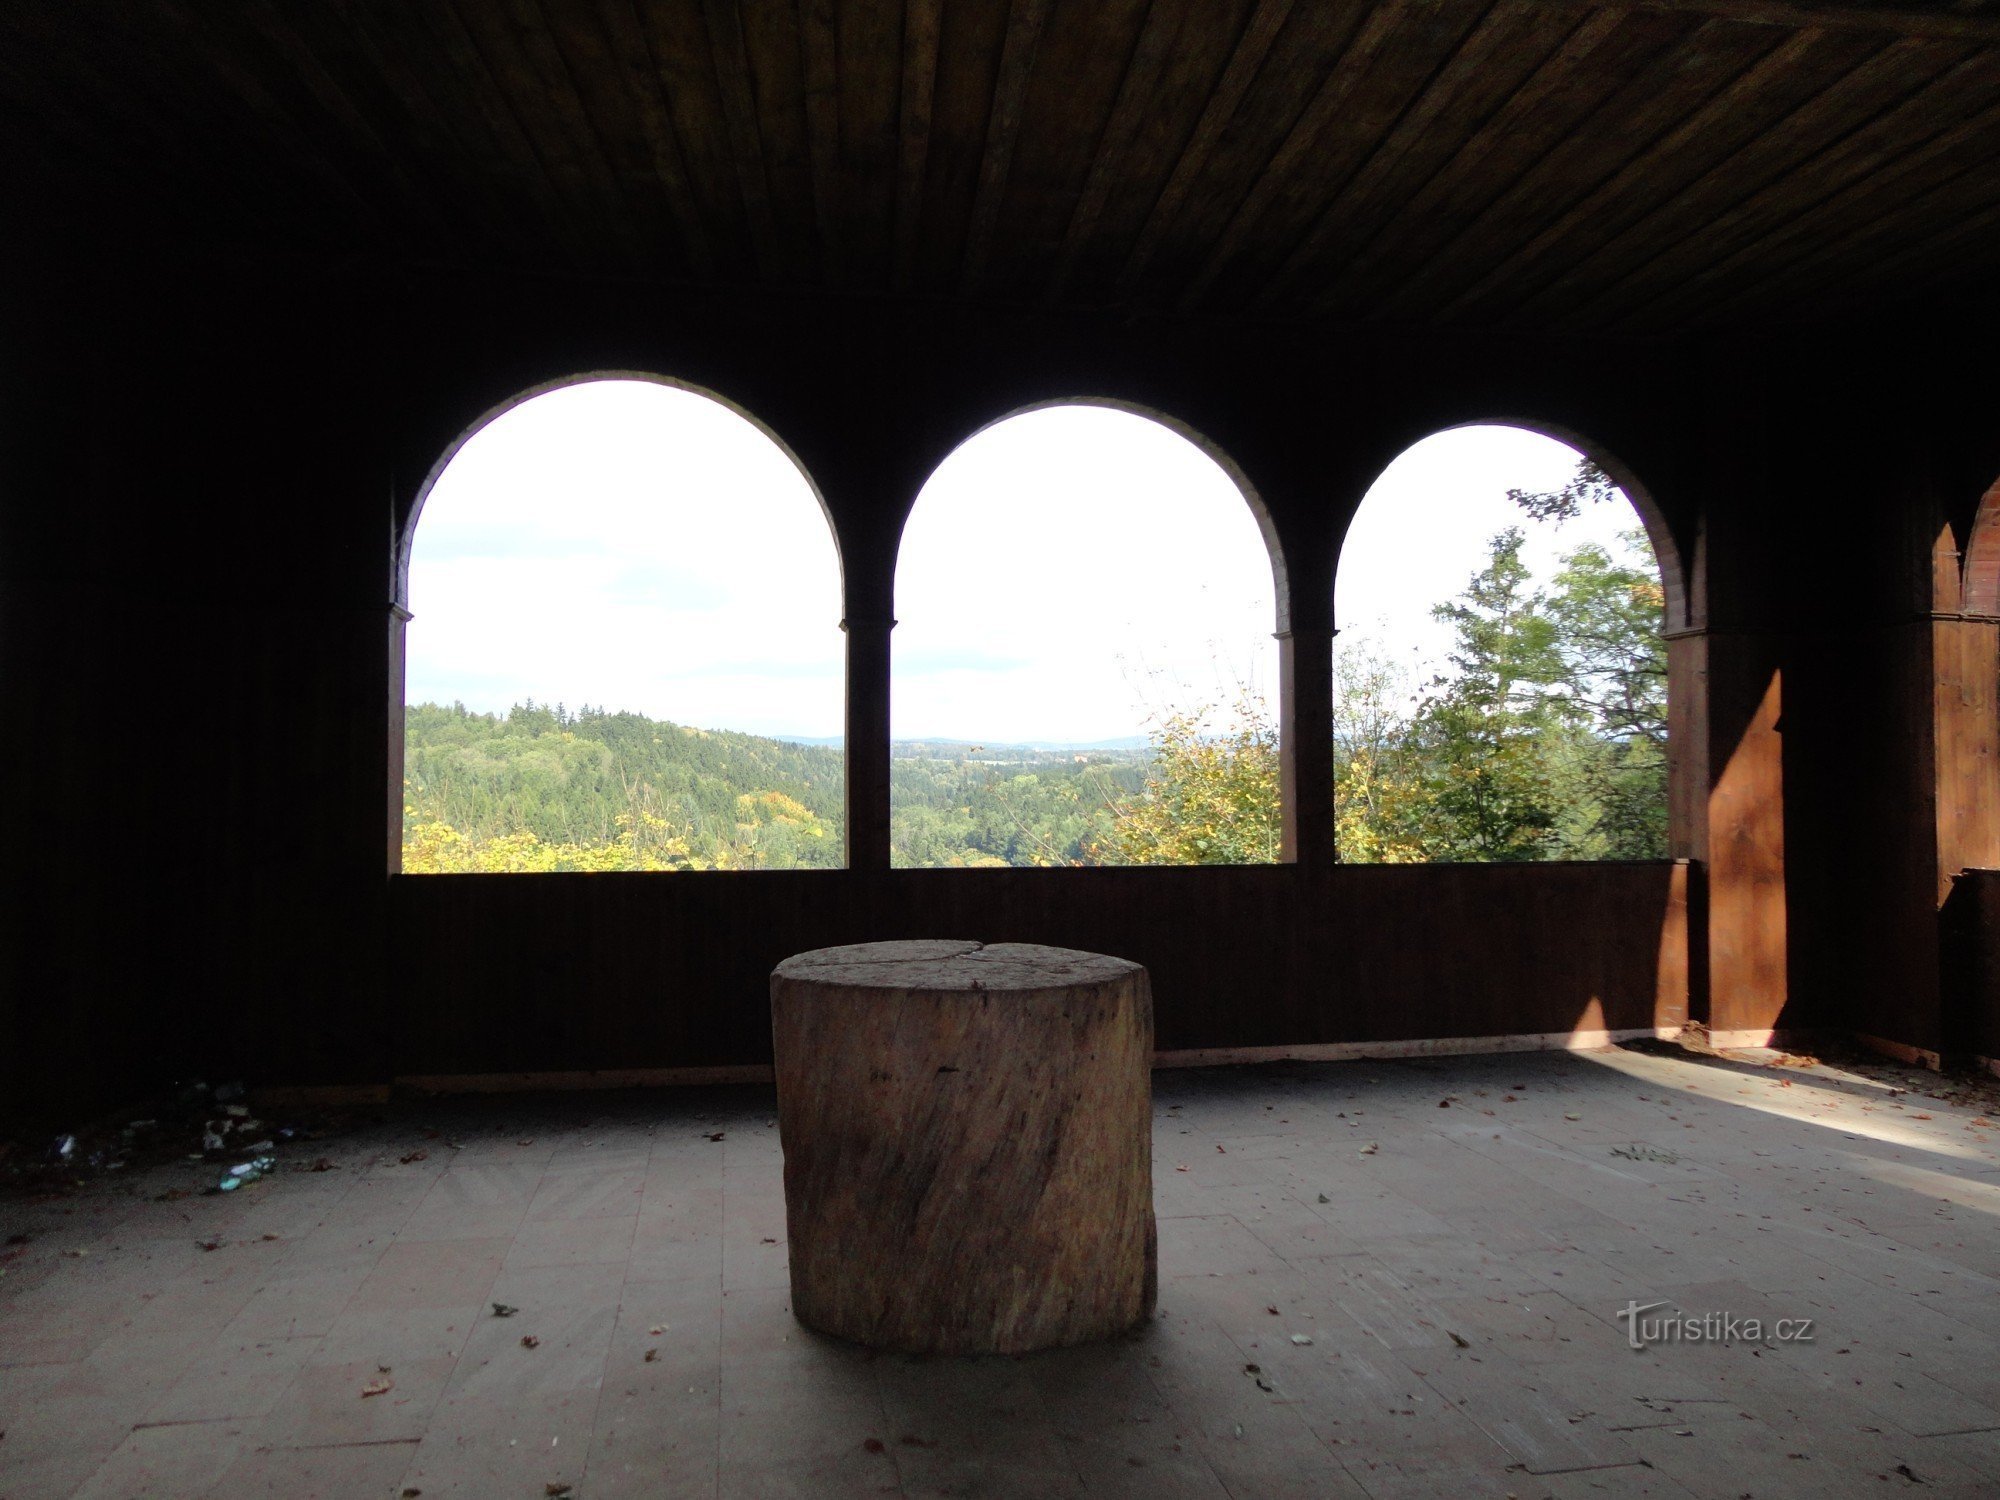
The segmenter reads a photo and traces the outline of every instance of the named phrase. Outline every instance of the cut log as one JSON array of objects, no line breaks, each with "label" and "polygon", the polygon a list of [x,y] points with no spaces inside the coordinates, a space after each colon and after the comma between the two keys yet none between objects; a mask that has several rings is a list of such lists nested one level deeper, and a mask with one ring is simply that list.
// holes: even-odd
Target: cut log
[{"label": "cut log", "polygon": [[817,950],[787,959],[772,974],[772,1017],[794,1315],[810,1327],[877,1348],[916,1353],[1022,1352],[1100,1339],[1144,1323],[1154,1307],[1157,1274],[1151,1172],[1152,1004],[1146,969],[1125,959],[1043,946],[909,940]]}]

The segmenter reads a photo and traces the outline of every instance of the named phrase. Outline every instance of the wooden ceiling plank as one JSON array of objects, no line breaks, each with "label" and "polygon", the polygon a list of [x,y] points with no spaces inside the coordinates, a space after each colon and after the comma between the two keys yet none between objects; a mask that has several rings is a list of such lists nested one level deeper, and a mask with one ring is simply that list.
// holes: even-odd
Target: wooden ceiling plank
[{"label": "wooden ceiling plank", "polygon": [[[3,91],[20,104],[34,128],[18,138],[40,142],[35,153],[11,153],[6,164],[17,169],[31,157],[46,160],[54,150],[67,149],[79,160],[97,163],[88,180],[66,185],[71,200],[108,197],[105,185],[179,206],[179,218],[193,219],[195,190],[214,195],[205,208],[220,204],[237,222],[258,223],[271,213],[271,194],[250,190],[248,174],[216,170],[186,120],[176,120],[169,101],[159,95],[149,79],[117,66],[109,49],[70,46],[71,35],[47,30],[48,15],[20,6],[0,15],[0,69],[15,81]],[[156,58],[167,44],[127,48],[123,56]],[[135,153],[125,142],[133,138],[144,140],[144,153]]]},{"label": "wooden ceiling plank", "polygon": [[695,195],[673,117],[660,91],[658,66],[633,0],[595,0],[598,29],[595,35],[580,27],[575,36],[586,49],[572,61],[592,93],[602,89],[606,108],[615,100],[620,107],[611,125],[629,144],[621,154],[629,171],[650,173],[677,229],[686,263],[693,275],[712,280],[719,264],[703,210]]},{"label": "wooden ceiling plank", "polygon": [[653,164],[647,160],[640,131],[629,117],[631,105],[623,90],[620,64],[609,54],[602,32],[586,6],[531,0],[485,0],[511,17],[511,39],[541,81],[541,95],[569,142],[579,173],[591,182],[610,213],[605,227],[618,227],[635,269],[642,274],[660,270],[661,252],[669,245],[685,257],[685,247]]},{"label": "wooden ceiling plank", "polygon": [[[1182,312],[1197,308],[1216,277],[1239,254],[1284,187],[1309,156],[1320,154],[1321,138],[1350,107],[1357,93],[1378,78],[1398,79],[1400,33],[1413,24],[1440,19],[1441,10],[1385,4],[1368,13],[1338,62],[1328,71],[1321,86],[1256,177],[1248,192],[1237,204],[1202,264],[1180,289],[1176,302]],[[1330,187],[1340,174],[1335,170],[1318,179]]]},{"label": "wooden ceiling plank", "polygon": [[922,217],[912,278],[913,289],[936,295],[953,295],[961,285],[974,201],[977,197],[1009,11],[1004,0],[981,4],[948,3],[940,9],[941,26],[921,203]]},{"label": "wooden ceiling plank", "polygon": [[[1924,221],[1914,204],[1971,176],[1990,176],[2000,138],[2000,103],[1996,103],[1889,160],[1857,172],[1810,207],[1777,221],[1770,232],[1703,266],[1667,294],[1640,310],[1641,321],[1680,316],[1699,305],[1705,312],[1719,309],[1718,289],[1726,291],[1735,300],[1759,297],[1771,283],[1782,286],[1793,263],[1838,251],[1848,237],[1841,226],[1857,226],[1861,236],[1887,225],[1899,230]],[[1993,89],[2000,94],[2000,76],[1994,77]]]},{"label": "wooden ceiling plank", "polygon": [[1665,192],[1672,193],[1702,174],[1721,156],[1747,142],[1823,85],[1813,80],[1824,77],[1823,56],[1835,52],[1845,68],[1859,61],[1854,37],[1809,31],[1786,36],[1605,182],[1573,204],[1528,241],[1498,261],[1488,272],[1444,306],[1441,318],[1501,294],[1520,296],[1538,289],[1522,282],[1539,269],[1545,282],[1559,275],[1563,264],[1601,244],[1642,215]]},{"label": "wooden ceiling plank", "polygon": [[1290,16],[1294,0],[1261,0],[1240,34],[1223,73],[1132,246],[1115,284],[1121,289],[1130,289],[1144,277],[1170,226],[1178,220],[1222,134],[1240,106],[1250,86],[1260,72],[1276,38]]},{"label": "wooden ceiling plank", "polygon": [[875,0],[838,0],[836,28],[841,90],[838,152],[844,264],[848,287],[858,291],[882,291],[889,285],[896,218],[900,139],[898,131],[906,5]]},{"label": "wooden ceiling plank", "polygon": [[670,125],[689,189],[719,266],[746,270],[757,265],[757,254],[728,120],[716,70],[715,53],[701,0],[629,0],[652,66],[658,103]]},{"label": "wooden ceiling plank", "polygon": [[1046,286],[1045,300],[1056,304],[1066,294],[1080,251],[1093,237],[1115,181],[1124,166],[1145,114],[1152,106],[1157,85],[1179,32],[1183,13],[1167,0],[1155,0],[1149,5],[1123,73],[1111,113],[1099,135],[1090,168],[1062,236]]},{"label": "wooden ceiling plank", "polygon": [[1447,163],[1458,148],[1513,97],[1562,44],[1567,33],[1551,25],[1538,0],[1500,0],[1374,150],[1337,193],[1325,199],[1285,250],[1271,253],[1272,270],[1245,301],[1258,309],[1284,303],[1308,266],[1329,275],[1331,254],[1342,238],[1352,239],[1359,228],[1384,221],[1394,204],[1410,200]]},{"label": "wooden ceiling plank", "polygon": [[737,0],[755,118],[772,203],[777,253],[786,280],[796,284],[813,284],[822,270],[816,231],[815,183],[809,127],[806,78],[803,66],[799,13],[794,0]]},{"label": "wooden ceiling plank", "polygon": [[[1379,37],[1399,38],[1407,25],[1420,35],[1427,21],[1469,20],[1488,0],[1356,0],[1338,5],[1298,7],[1275,42],[1256,81],[1210,151],[1179,218],[1154,255],[1142,294],[1150,301],[1171,303],[1186,287],[1224,237],[1233,218],[1253,196],[1266,203],[1287,186],[1283,172],[1270,173],[1275,159],[1295,162],[1316,125],[1331,132],[1318,138],[1333,150],[1353,144],[1333,127],[1340,100],[1330,98],[1359,73],[1360,91],[1346,95],[1358,119],[1365,120],[1382,97],[1406,96],[1412,85],[1401,63],[1402,48]],[[1345,61],[1358,45],[1388,60],[1352,71]],[[1338,181],[1339,164],[1331,162],[1328,179]]]},{"label": "wooden ceiling plank", "polygon": [[1151,0],[1097,0],[1089,6],[1055,6],[1043,31],[999,215],[999,226],[983,280],[989,293],[1012,301],[1043,298],[1079,200],[1097,159],[1151,8]]},{"label": "wooden ceiling plank", "polygon": [[[450,178],[483,228],[473,254],[478,259],[495,259],[490,243],[512,232],[518,193],[524,188],[536,199],[553,244],[538,247],[579,265],[583,245],[559,207],[560,199],[532,152],[522,161],[497,150],[494,138],[475,127],[476,107],[468,108],[462,93],[472,80],[458,79],[461,97],[447,105],[439,100],[450,80],[431,34],[412,30],[409,8],[379,7],[336,0],[326,10],[345,30],[357,55],[356,72],[368,74],[383,96],[393,100],[414,153],[430,164],[433,179]],[[385,119],[381,128],[393,134],[398,129]]]},{"label": "wooden ceiling plank", "polygon": [[573,86],[559,57],[547,57],[548,39],[536,33],[539,19],[523,11],[534,0],[438,0],[438,8],[456,21],[514,120],[517,129],[552,177],[562,183],[583,216],[586,236],[600,240],[591,250],[592,264],[601,270],[609,252],[626,274],[643,274],[647,261],[638,232],[610,178],[602,153],[586,122],[580,119]]},{"label": "wooden ceiling plank", "polygon": [[[329,196],[328,207],[337,207],[352,223],[366,226],[370,240],[385,247],[397,241],[395,222],[326,151],[323,138],[316,138],[293,114],[290,107],[280,101],[238,48],[214,43],[213,28],[191,14],[176,0],[150,0],[150,9],[166,20],[169,31],[205,39],[192,64],[196,76],[211,72],[237,102],[256,119],[238,148],[256,150],[272,163],[258,191],[300,176],[311,176]],[[270,222],[268,210],[252,220]]]},{"label": "wooden ceiling plank", "polygon": [[[1517,92],[1424,183],[1397,218],[1381,226],[1348,258],[1341,280],[1302,300],[1314,311],[1323,311],[1354,287],[1366,292],[1438,252],[1459,226],[1475,221],[1506,188],[1506,154],[1530,158],[1553,147],[1575,123],[1576,109],[1590,105],[1587,95],[1579,104],[1575,81],[1608,72],[1601,59],[1619,52],[1624,32],[1624,12],[1592,10]],[[1291,285],[1298,287],[1305,277],[1296,272]]]},{"label": "wooden ceiling plank", "polygon": [[[347,37],[343,31],[327,29],[330,12],[310,6],[282,15],[266,0],[245,0],[239,13],[263,40],[274,60],[303,86],[304,96],[293,108],[307,105],[340,127],[369,176],[387,178],[416,223],[426,223],[439,237],[440,250],[464,254],[478,239],[466,237],[468,217],[458,184],[449,178],[440,181],[426,169],[437,159],[424,124],[396,106],[393,95],[377,93],[372,114],[358,106],[346,83],[334,76],[333,63]],[[382,114],[385,105],[403,117],[397,122],[406,138],[393,146],[382,131],[395,128]],[[426,180],[412,175],[413,164]]]},{"label": "wooden ceiling plank", "polygon": [[760,274],[768,279],[778,274],[778,235],[751,83],[751,69],[736,0],[704,0],[703,13],[707,21],[715,76],[749,225],[753,250]]},{"label": "wooden ceiling plank", "polygon": [[450,3],[387,7],[340,2],[380,35],[384,49],[418,55],[428,46],[437,60],[425,87],[428,94],[444,92],[448,83],[457,85],[440,104],[440,116],[453,122],[472,162],[491,165],[515,180],[516,171],[540,183],[535,197],[544,210],[537,227],[557,240],[575,269],[589,270],[599,252],[580,226],[594,205],[573,183],[560,180],[523,125],[520,116],[480,48]]},{"label": "wooden ceiling plank", "polygon": [[1643,153],[1650,142],[1733,78],[1747,58],[1761,53],[1771,42],[1765,30],[1709,20],[1675,34],[1689,19],[1674,13],[1638,12],[1628,17],[1628,33],[1648,40],[1647,48],[1560,140],[1510,174],[1502,190],[1472,224],[1383,298],[1378,317],[1431,320],[1437,307],[1478,277],[1492,258],[1534,237],[1538,230]]},{"label": "wooden ceiling plank", "polygon": [[903,38],[896,177],[895,216],[890,283],[896,290],[910,290],[916,265],[937,72],[942,0],[906,0]]},{"label": "wooden ceiling plank", "polygon": [[1375,229],[1449,167],[1468,141],[1525,89],[1572,34],[1564,26],[1552,26],[1540,0],[1498,0],[1394,118],[1383,118],[1351,170],[1325,174],[1326,186],[1311,194],[1293,189],[1280,212],[1270,215],[1250,254],[1243,256],[1210,301],[1220,306],[1260,310],[1288,303],[1308,276],[1324,284],[1334,264],[1358,255]]},{"label": "wooden ceiling plank", "polygon": [[[1812,116],[1821,120],[1817,149],[1760,185],[1738,193],[1728,208],[1686,225],[1682,233],[1653,241],[1665,248],[1641,257],[1589,297],[1559,314],[1565,324],[1586,310],[1605,310],[1613,319],[1625,316],[1634,300],[1649,300],[1649,291],[1671,278],[1697,273],[1702,266],[1754,242],[1860,175],[1874,170],[1935,134],[1938,122],[1962,113],[1961,99],[1969,88],[1982,100],[2000,87],[2000,51],[1965,53],[1958,47],[1959,61],[1942,71],[1928,66],[1891,70],[1888,85],[1900,77],[1906,85],[1898,98],[1869,117],[1840,87],[1823,96]],[[1884,53],[1899,53],[1899,62],[1943,44],[1920,41],[1895,43]],[[1912,79],[1925,80],[1910,90]]]},{"label": "wooden ceiling plank", "polygon": [[1023,105],[1035,55],[1053,0],[1011,0],[974,200],[970,215],[960,283],[966,289],[974,288],[983,279],[1021,121]]},{"label": "wooden ceiling plank", "polygon": [[1995,244],[2000,244],[2000,186],[1984,171],[1969,174],[1987,200],[1981,204],[1968,197],[1932,220],[1933,230],[1912,235],[1901,224],[1881,223],[1869,238],[1844,247],[1838,262],[1821,266],[1811,279],[1787,286],[1787,303],[1800,317],[1817,319],[1856,305],[1883,305],[1885,288],[1893,288],[1897,296],[1913,296],[1924,286],[1959,287],[1968,282],[1968,267],[1977,275],[1992,262]]},{"label": "wooden ceiling plank", "polygon": [[811,174],[814,215],[820,252],[821,283],[838,288],[846,283],[842,228],[841,135],[840,119],[841,79],[833,0],[799,0],[798,9],[806,127]]},{"label": "wooden ceiling plank", "polygon": [[1663,199],[1596,248],[1576,259],[1561,276],[1519,305],[1517,313],[1536,306],[1571,311],[1613,285],[1665,246],[1684,242],[1759,193],[1806,169],[1815,156],[1840,140],[1857,118],[1875,119],[1909,96],[1912,77],[1938,71],[1965,57],[1965,48],[1924,39],[1907,39],[1870,51],[1860,62],[1803,99],[1783,117],[1712,164],[1709,169]]}]

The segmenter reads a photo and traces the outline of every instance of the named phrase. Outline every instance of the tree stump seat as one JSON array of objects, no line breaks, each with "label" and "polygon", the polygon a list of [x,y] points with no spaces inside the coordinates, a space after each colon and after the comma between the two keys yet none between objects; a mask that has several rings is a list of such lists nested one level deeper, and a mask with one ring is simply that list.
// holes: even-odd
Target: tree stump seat
[{"label": "tree stump seat", "polygon": [[772,1020],[794,1316],[810,1327],[873,1347],[913,1353],[1022,1352],[1106,1338],[1146,1321],[1154,1305],[1157,1279],[1151,1168],[1152,1003],[1146,969],[1121,958],[1043,946],[935,940],[873,943],[817,950],[786,959],[772,974]]}]

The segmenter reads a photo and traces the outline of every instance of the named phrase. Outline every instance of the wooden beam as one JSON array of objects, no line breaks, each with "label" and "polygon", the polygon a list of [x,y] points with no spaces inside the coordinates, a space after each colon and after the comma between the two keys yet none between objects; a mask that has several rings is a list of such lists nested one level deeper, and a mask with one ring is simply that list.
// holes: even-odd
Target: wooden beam
[{"label": "wooden beam", "polygon": [[1004,197],[1034,55],[1053,0],[1012,0],[1005,31],[974,201],[971,209],[961,280],[964,289],[976,288],[983,276]]},{"label": "wooden beam", "polygon": [[[1748,24],[1797,29],[1836,30],[1876,34],[1888,37],[1918,37],[2000,44],[2000,15],[1964,13],[1943,5],[1925,6],[1922,1],[1904,8],[1846,4],[1839,0],[1794,0],[1794,4],[1784,0],[1619,0],[1621,9],[1682,13]],[[1551,9],[1596,7],[1602,0],[1545,0]]]}]

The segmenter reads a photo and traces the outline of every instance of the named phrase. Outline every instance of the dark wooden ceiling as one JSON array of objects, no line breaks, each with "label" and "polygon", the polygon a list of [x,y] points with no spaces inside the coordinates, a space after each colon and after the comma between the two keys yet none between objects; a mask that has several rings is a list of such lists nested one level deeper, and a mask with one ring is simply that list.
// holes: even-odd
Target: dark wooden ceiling
[{"label": "dark wooden ceiling", "polygon": [[1830,315],[1991,272],[2000,242],[2000,2],[1853,5],[1735,0],[740,0],[13,0],[0,11],[0,136],[19,234],[57,233],[66,223],[143,244],[148,235],[294,255],[1310,320],[1461,323],[1639,334]]}]

